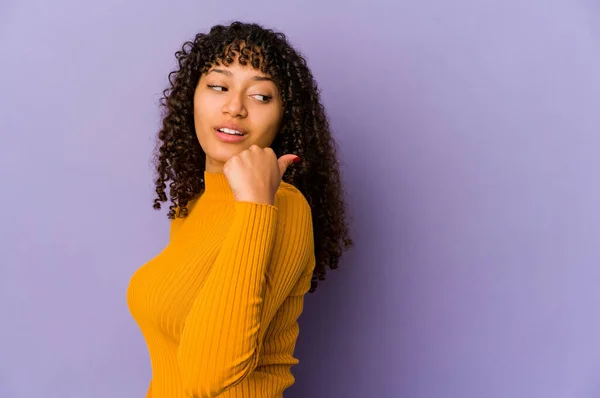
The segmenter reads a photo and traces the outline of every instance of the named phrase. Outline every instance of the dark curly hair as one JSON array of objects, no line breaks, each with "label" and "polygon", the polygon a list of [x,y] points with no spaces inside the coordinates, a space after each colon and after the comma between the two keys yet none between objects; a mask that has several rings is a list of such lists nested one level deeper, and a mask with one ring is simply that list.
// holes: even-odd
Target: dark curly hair
[{"label": "dark curly hair", "polygon": [[206,157],[195,135],[193,105],[194,93],[200,78],[212,65],[219,64],[229,65],[235,61],[243,65],[250,65],[268,75],[274,80],[280,91],[284,109],[281,129],[271,146],[277,156],[290,153],[298,155],[303,161],[298,166],[288,169],[282,180],[293,185],[302,192],[311,208],[314,232],[316,264],[312,279],[310,293],[315,291],[319,281],[325,279],[327,268],[336,269],[343,251],[349,249],[353,243],[349,233],[339,167],[336,155],[336,144],[332,136],[325,110],[321,102],[317,85],[305,60],[289,43],[285,35],[255,24],[234,22],[228,26],[215,25],[208,34],[198,33],[192,41],[187,41],[175,54],[179,67],[169,74],[170,87],[164,90],[160,103],[162,111],[162,121],[153,158],[156,169],[155,181],[157,197],[154,201],[154,209],[161,209],[161,202],[167,201],[166,184],[169,180],[169,192],[172,203],[169,208],[168,218],[185,217],[188,213],[187,204],[204,191],[204,174]]}]

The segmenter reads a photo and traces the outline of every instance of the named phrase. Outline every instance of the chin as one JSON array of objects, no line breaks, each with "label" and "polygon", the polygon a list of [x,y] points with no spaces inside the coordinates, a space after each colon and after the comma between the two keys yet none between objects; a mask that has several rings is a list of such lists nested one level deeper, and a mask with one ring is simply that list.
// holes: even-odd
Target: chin
[{"label": "chin", "polygon": [[206,151],[205,149],[206,156],[216,162],[224,164],[226,162],[232,157],[248,148],[240,146],[239,147],[231,145],[220,145],[214,146]]}]

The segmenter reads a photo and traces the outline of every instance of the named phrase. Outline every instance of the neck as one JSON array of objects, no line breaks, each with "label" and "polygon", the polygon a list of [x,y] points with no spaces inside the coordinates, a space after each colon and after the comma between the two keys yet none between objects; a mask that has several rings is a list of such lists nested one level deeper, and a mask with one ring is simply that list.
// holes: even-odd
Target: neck
[{"label": "neck", "polygon": [[205,167],[205,170],[210,173],[223,173],[223,169],[224,163],[215,160],[210,158],[207,156]]},{"label": "neck", "polygon": [[204,192],[202,196],[207,199],[224,200],[234,200],[234,196],[230,186],[226,177],[221,171],[217,172],[211,172],[207,170],[204,173],[204,180],[205,188]]}]

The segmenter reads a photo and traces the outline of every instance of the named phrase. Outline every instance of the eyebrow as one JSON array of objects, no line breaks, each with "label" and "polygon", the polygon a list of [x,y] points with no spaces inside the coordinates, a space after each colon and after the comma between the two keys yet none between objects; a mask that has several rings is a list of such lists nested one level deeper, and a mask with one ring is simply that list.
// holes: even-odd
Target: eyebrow
[{"label": "eyebrow", "polygon": [[[210,70],[207,74],[207,75],[213,72],[222,74],[231,77],[233,77],[233,73],[231,71],[222,69],[217,69],[215,68]],[[263,76],[255,75],[254,77],[253,75],[253,80],[258,81],[273,81],[273,79],[269,77],[265,76]]]}]

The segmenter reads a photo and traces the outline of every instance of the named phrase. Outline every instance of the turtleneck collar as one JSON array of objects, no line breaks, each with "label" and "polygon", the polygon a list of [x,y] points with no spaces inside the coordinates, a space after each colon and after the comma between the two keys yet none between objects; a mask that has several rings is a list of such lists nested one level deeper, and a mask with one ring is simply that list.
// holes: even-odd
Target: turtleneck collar
[{"label": "turtleneck collar", "polygon": [[233,193],[226,177],[224,173],[216,173],[204,171],[204,176],[205,190],[202,196],[206,198],[217,200],[234,200]]}]

